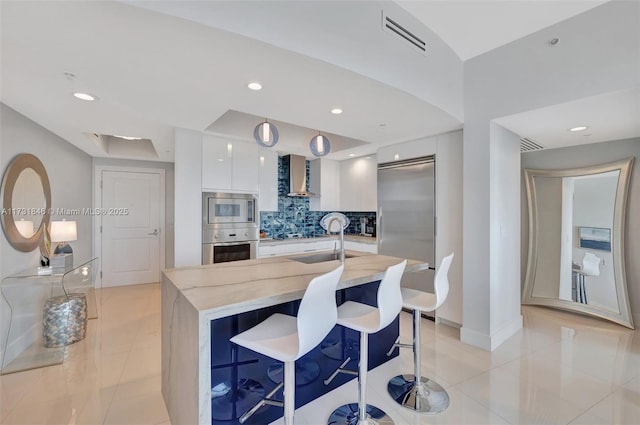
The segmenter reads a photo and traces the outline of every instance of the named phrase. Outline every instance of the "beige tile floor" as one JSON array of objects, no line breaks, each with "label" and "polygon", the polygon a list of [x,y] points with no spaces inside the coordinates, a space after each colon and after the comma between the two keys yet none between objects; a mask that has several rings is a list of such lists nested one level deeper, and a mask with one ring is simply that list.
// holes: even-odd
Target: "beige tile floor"
[{"label": "beige tile floor", "polygon": [[[436,416],[416,415],[397,406],[386,393],[386,384],[391,375],[412,370],[412,356],[410,350],[403,350],[400,356],[369,373],[368,400],[386,410],[398,425],[447,424],[640,424],[640,331],[632,331],[603,321],[572,314],[534,307],[523,307],[524,328],[492,353],[460,343],[458,330],[424,320],[422,370],[425,375],[434,378],[448,390],[451,400],[450,409]],[[160,391],[160,292],[157,284],[98,290],[99,319],[89,321],[88,338],[69,347],[65,364],[7,375],[0,377],[0,424],[170,424]],[[356,381],[351,382],[297,410],[296,424],[321,425],[333,409],[347,400],[357,399]],[[408,340],[411,335],[411,316],[403,313],[401,317],[401,334]]]}]

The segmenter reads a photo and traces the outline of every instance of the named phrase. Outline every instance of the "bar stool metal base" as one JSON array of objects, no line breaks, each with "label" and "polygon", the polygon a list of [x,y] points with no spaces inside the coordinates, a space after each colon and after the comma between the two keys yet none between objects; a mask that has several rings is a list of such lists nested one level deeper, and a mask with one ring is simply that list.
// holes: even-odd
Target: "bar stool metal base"
[{"label": "bar stool metal base", "polygon": [[[295,362],[295,378],[296,386],[304,386],[316,380],[320,374],[320,365],[315,360],[302,359]],[[275,383],[280,383],[283,381],[284,371],[284,363],[278,362],[270,365],[267,370],[267,374],[270,380]]]},{"label": "bar stool metal base", "polygon": [[265,391],[263,386],[257,381],[250,379],[241,379],[237,381],[235,388],[227,382],[224,382],[216,385],[211,389],[212,411],[214,412],[213,419],[225,421],[235,420],[257,403],[264,397]]},{"label": "bar stool metal base", "polygon": [[354,339],[347,339],[346,338],[339,340],[334,340],[324,341],[321,345],[321,350],[322,354],[331,359],[340,361],[348,357],[355,359],[358,357],[358,341]]},{"label": "bar stool metal base", "polygon": [[362,420],[358,417],[358,403],[351,403],[339,407],[331,414],[328,421],[328,425],[394,425],[393,420],[382,410],[372,405],[367,404],[366,407],[367,417]]},{"label": "bar stool metal base", "polygon": [[398,375],[391,379],[388,384],[388,392],[393,399],[404,407],[425,414],[437,414],[447,409],[449,405],[449,397],[447,392],[436,382],[427,378],[422,377],[419,383],[416,383],[414,375]]}]

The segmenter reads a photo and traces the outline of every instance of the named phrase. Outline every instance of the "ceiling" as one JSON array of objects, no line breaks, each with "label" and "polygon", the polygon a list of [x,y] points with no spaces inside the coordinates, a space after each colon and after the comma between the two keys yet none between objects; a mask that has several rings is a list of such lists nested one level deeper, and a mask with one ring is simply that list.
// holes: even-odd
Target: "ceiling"
[{"label": "ceiling", "polygon": [[[340,139],[355,142],[333,150],[329,158],[338,160],[375,153],[379,147],[462,128],[462,123],[437,107],[410,94],[348,70],[250,38],[163,14],[116,2],[1,2],[1,101],[94,157],[150,159],[122,149],[109,153],[100,141],[85,134],[124,135],[151,139],[159,161],[174,161],[174,129],[178,127],[221,134],[240,140],[251,140],[255,117],[268,118],[282,126],[278,151],[308,155],[308,135],[321,131],[341,145]],[[504,44],[602,3],[598,1],[508,2],[479,1],[439,2],[400,2],[401,6],[419,18],[453,48],[460,58],[468,58]],[[566,136],[565,122],[578,119],[577,111],[585,111],[585,106],[574,103],[542,111],[532,111],[530,117],[512,116],[500,120],[502,125],[523,136],[551,146],[560,140],[552,134]],[[609,114],[609,133],[593,131],[590,141],[611,140],[618,129],[629,125],[615,126],[617,117],[629,114]],[[619,102],[624,111],[633,110],[632,95],[620,95],[602,101]],[[75,91],[90,92],[98,97],[97,102],[82,102],[70,95]],[[256,92],[246,89],[250,81],[260,81],[264,89]],[[283,134],[283,128],[299,132],[301,140],[297,141]],[[345,113],[336,116],[330,113],[332,107],[341,107]],[[64,72],[72,72],[76,78],[67,78]],[[595,117],[596,102],[591,102]]]},{"label": "ceiling", "polygon": [[562,1],[521,0],[513,1],[504,0],[492,1],[477,0],[435,1],[402,1],[395,2],[419,19],[422,23],[440,36],[444,42],[450,46],[463,61],[499,47],[593,8],[610,0],[586,1],[582,0]]},{"label": "ceiling", "polygon": [[[640,86],[636,88],[595,96],[513,115],[494,120],[498,124],[521,136],[532,140],[544,148],[557,147],[564,147],[637,137],[640,135]],[[574,132],[568,130],[580,126],[587,126],[587,130]],[[538,123],[544,123],[543,127]]]},{"label": "ceiling", "polygon": [[[255,143],[253,137],[253,130],[256,126],[265,121],[265,117],[261,117],[237,111],[229,110],[207,128],[205,133],[226,137],[230,135],[237,139]],[[279,138],[275,149],[280,152],[310,157],[309,159],[313,159],[310,150],[310,141],[318,135],[320,131],[275,120],[268,120],[271,124],[276,126],[279,134]],[[353,148],[360,146],[367,150],[372,148],[370,143],[342,136],[334,133],[322,132],[322,134],[330,140],[330,151],[336,153],[347,150],[351,152],[357,150]],[[346,154],[356,156],[356,153]],[[237,129],[243,129],[240,133]]]}]

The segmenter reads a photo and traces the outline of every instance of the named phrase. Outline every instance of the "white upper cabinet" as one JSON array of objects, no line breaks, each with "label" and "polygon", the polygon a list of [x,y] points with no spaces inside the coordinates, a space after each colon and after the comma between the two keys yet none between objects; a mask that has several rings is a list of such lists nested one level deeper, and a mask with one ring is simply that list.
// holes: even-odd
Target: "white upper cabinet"
[{"label": "white upper cabinet", "polygon": [[232,160],[233,146],[230,141],[226,141],[220,138],[208,135],[203,135],[202,142],[202,188],[208,190],[214,190],[227,191],[231,190]]},{"label": "white upper cabinet", "polygon": [[248,142],[234,141],[211,135],[204,135],[202,149],[202,190],[217,191],[232,191],[258,193],[260,186],[260,169],[259,148],[254,144]]},{"label": "white upper cabinet", "polygon": [[363,157],[340,161],[340,211],[377,211],[377,163],[374,157],[367,158]]},{"label": "white upper cabinet", "polygon": [[326,159],[316,159],[309,162],[309,187],[311,192],[320,196],[315,198],[310,198],[309,203],[309,209],[312,211],[340,211],[340,192],[341,188],[340,181],[340,162]]},{"label": "white upper cabinet", "polygon": [[241,142],[236,141],[232,143],[233,150],[232,155],[232,174],[231,187],[233,191],[238,191],[256,193],[260,190],[260,169],[259,148],[255,143]]},{"label": "white upper cabinet", "polygon": [[272,149],[263,148],[259,150],[259,159],[260,163],[259,172],[259,211],[278,211],[278,155],[276,151]]}]

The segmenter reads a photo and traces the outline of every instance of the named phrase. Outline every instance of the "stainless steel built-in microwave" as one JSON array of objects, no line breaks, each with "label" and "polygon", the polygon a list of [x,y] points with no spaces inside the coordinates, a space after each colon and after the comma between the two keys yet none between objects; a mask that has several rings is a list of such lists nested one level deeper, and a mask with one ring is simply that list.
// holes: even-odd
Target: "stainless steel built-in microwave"
[{"label": "stainless steel built-in microwave", "polygon": [[206,192],[203,195],[203,227],[230,224],[256,224],[256,216],[257,200],[255,195],[248,194],[216,193]]}]

